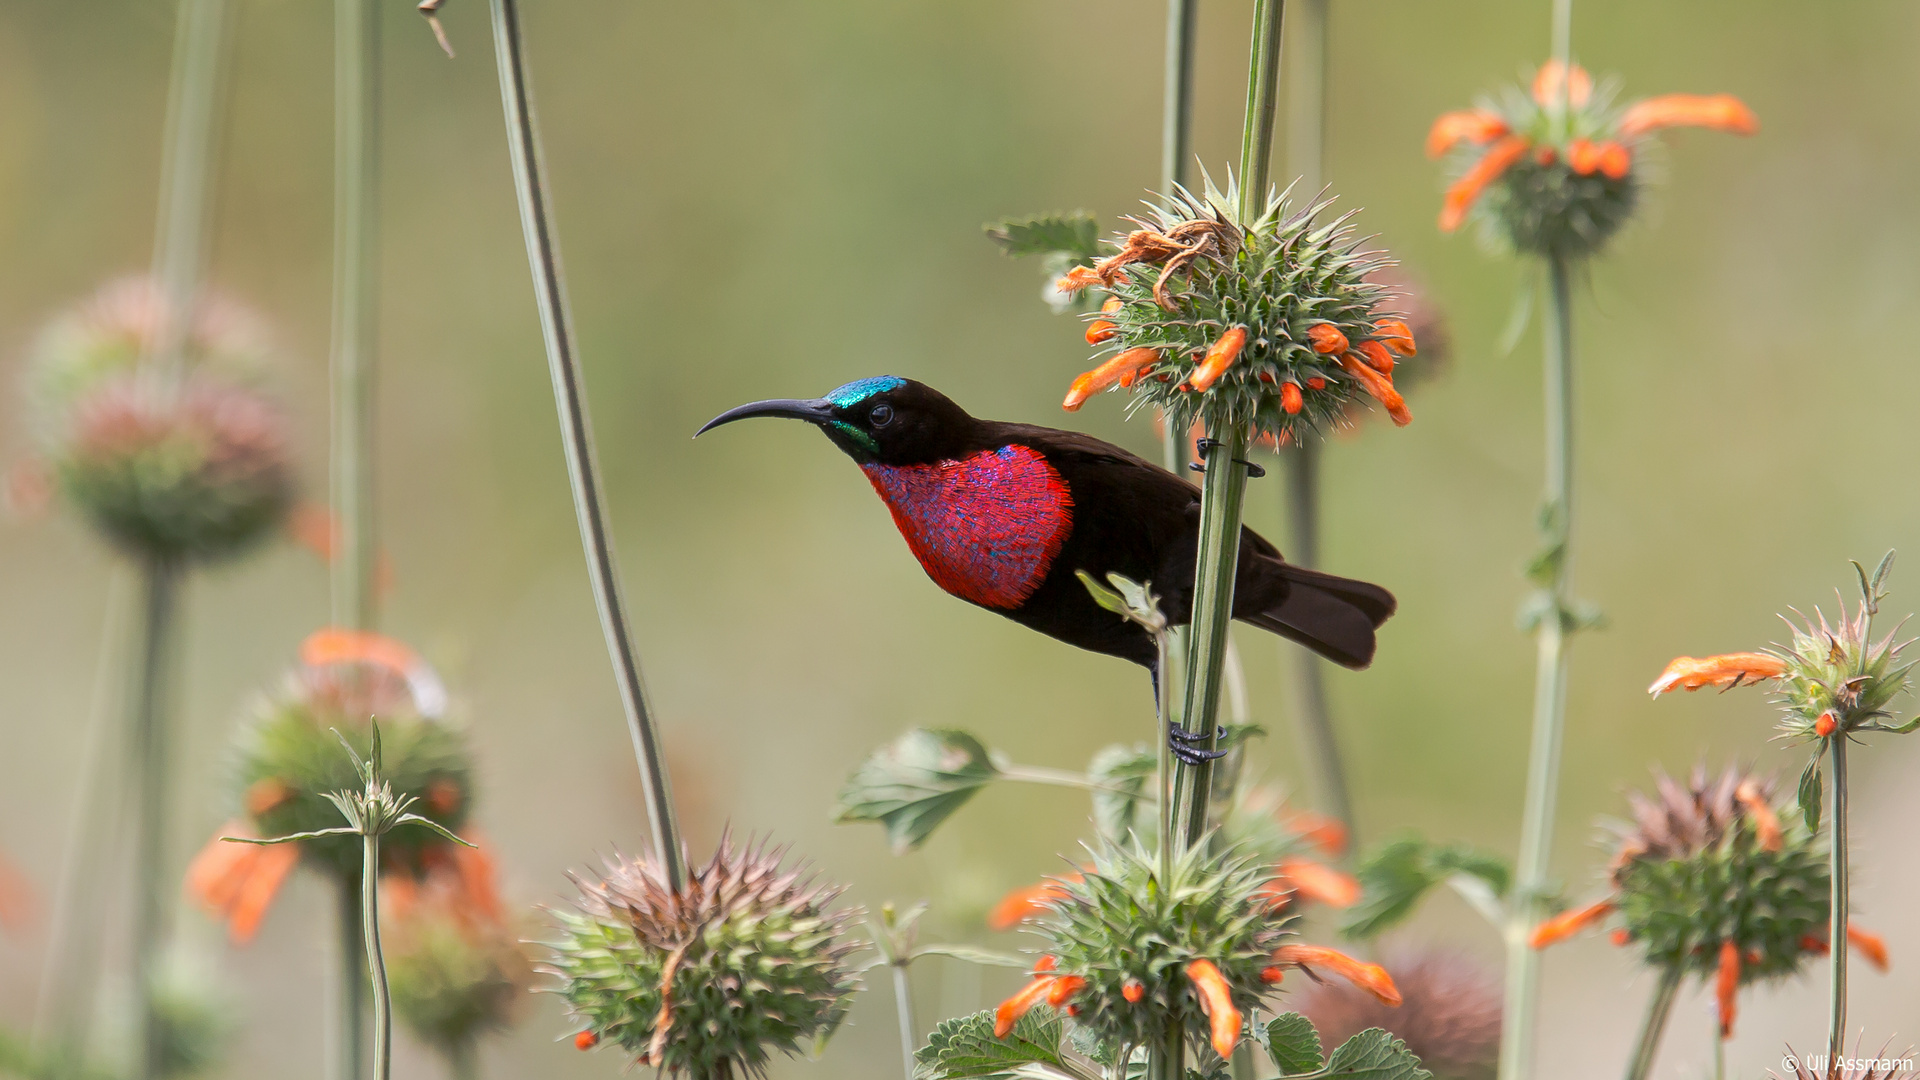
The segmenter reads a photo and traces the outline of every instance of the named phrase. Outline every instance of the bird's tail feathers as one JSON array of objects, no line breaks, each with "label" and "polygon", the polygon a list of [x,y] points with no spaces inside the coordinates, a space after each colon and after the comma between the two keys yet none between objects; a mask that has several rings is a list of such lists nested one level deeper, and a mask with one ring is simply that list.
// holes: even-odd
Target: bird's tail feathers
[{"label": "bird's tail feathers", "polygon": [[1376,649],[1375,630],[1394,614],[1398,603],[1390,592],[1378,586],[1280,562],[1281,575],[1289,586],[1281,599],[1262,610],[1238,615],[1242,621],[1283,636],[1344,667],[1359,669],[1370,666]]}]

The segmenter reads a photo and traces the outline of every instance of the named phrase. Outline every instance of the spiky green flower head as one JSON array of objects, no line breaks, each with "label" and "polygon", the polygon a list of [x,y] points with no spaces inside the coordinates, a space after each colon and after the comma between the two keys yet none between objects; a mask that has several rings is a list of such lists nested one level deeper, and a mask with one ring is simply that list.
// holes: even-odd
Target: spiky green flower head
[{"label": "spiky green flower head", "polygon": [[805,866],[782,867],[786,851],[751,842],[738,847],[725,835],[710,863],[692,870],[684,890],[677,893],[652,862],[615,856],[600,875],[574,877],[580,892],[573,911],[553,911],[560,935],[543,970],[562,980],[557,989],[585,1029],[577,1043],[613,1042],[665,1074],[715,1080],[764,1075],[772,1051],[792,1054],[834,1032],[846,1015],[857,980],[844,958],[864,944],[847,933],[861,914],[857,909],[831,907],[844,888],[816,882]]},{"label": "spiky green flower head", "polygon": [[[382,774],[397,798],[418,798],[411,810],[456,833],[465,825],[472,802],[472,759],[465,732],[435,717],[423,715],[418,692],[399,673],[371,662],[307,665],[290,677],[282,691],[260,702],[254,720],[240,731],[235,774],[240,802],[247,824],[258,836],[271,837],[338,827],[341,813],[325,794],[364,787],[354,764],[340,745],[343,738],[363,760],[371,751],[373,721],[377,719],[382,749]],[[407,828],[386,833],[380,846],[382,872],[418,876],[450,859],[452,843],[429,828]],[[363,846],[356,836],[329,836],[300,841],[302,862],[332,876],[359,881]]]},{"label": "spiky green flower head", "polygon": [[1203,1006],[1202,985],[1188,969],[1198,961],[1211,963],[1230,994],[1232,1007],[1242,1015],[1270,992],[1275,950],[1289,937],[1290,918],[1274,905],[1272,868],[1259,856],[1231,850],[1223,855],[1201,842],[1174,857],[1169,876],[1162,878],[1157,856],[1135,841],[1091,848],[1094,864],[1077,878],[1062,878],[1047,905],[1052,909],[1027,927],[1044,940],[1040,951],[1053,958],[1052,977],[1080,980],[1061,1000],[1071,999],[1070,1015],[1103,1042],[1119,1047],[1147,1045],[1177,1024],[1198,1047],[1210,1044],[1210,1005]]},{"label": "spiky green flower head", "polygon": [[31,378],[41,449],[61,489],[88,520],[117,546],[140,558],[167,562],[210,561],[238,554],[270,534],[291,505],[294,486],[283,411],[260,387],[265,349],[257,321],[226,301],[207,301],[198,308],[178,345],[177,361],[163,362],[157,351],[167,338],[165,306],[147,282],[119,282],[52,323],[36,345]]},{"label": "spiky green flower head", "polygon": [[384,950],[394,1007],[398,1018],[424,1042],[456,1058],[484,1034],[509,1028],[531,984],[532,967],[510,927],[492,920],[470,918],[446,904],[422,904],[391,919]]},{"label": "spiky green flower head", "polygon": [[1486,240],[1498,250],[1570,260],[1594,255],[1629,220],[1640,199],[1645,171],[1641,163],[1652,143],[1651,132],[1677,125],[1697,125],[1748,135],[1758,128],[1750,109],[1732,96],[1663,95],[1616,108],[1617,84],[1611,80],[1596,87],[1585,69],[1551,60],[1536,70],[1529,92],[1510,86],[1471,109],[1443,114],[1434,124],[1426,143],[1430,157],[1447,157],[1448,188],[1439,224],[1450,232],[1472,217]]},{"label": "spiky green flower head", "polygon": [[1833,625],[1818,607],[1813,617],[1790,623],[1791,643],[1771,651],[1785,663],[1775,687],[1775,697],[1783,712],[1779,728],[1783,736],[1794,741],[1823,740],[1865,730],[1889,729],[1881,722],[1893,716],[1888,707],[1910,687],[1912,663],[1901,657],[1910,641],[1898,639],[1904,623],[1875,641],[1870,623],[1879,598],[1869,596],[1850,612],[1843,600]]},{"label": "spiky green flower head", "polygon": [[1699,767],[1684,785],[1659,772],[1652,794],[1629,793],[1633,823],[1620,827],[1610,877],[1621,925],[1648,965],[1708,975],[1721,967],[1723,946],[1731,942],[1738,956],[1740,985],[1798,972],[1813,941],[1824,941],[1830,907],[1826,848],[1795,811],[1774,804],[1769,780],[1731,766],[1714,779]]},{"label": "spiky green flower head", "polygon": [[1200,421],[1210,433],[1239,429],[1285,441],[1323,432],[1340,423],[1350,408],[1371,397],[1401,425],[1412,419],[1391,380],[1396,355],[1412,356],[1415,344],[1404,319],[1391,309],[1391,292],[1369,274],[1389,262],[1353,234],[1351,213],[1322,222],[1327,201],[1296,208],[1286,192],[1271,196],[1255,220],[1241,221],[1234,184],[1224,194],[1209,184],[1200,196],[1179,188],[1131,233],[1113,243],[1119,252],[1062,280],[1064,286],[1102,288],[1110,295],[1086,335],[1110,357],[1075,380],[1063,405],[1072,412],[1095,393],[1118,386],[1133,389],[1133,407],[1157,406],[1179,432]]}]

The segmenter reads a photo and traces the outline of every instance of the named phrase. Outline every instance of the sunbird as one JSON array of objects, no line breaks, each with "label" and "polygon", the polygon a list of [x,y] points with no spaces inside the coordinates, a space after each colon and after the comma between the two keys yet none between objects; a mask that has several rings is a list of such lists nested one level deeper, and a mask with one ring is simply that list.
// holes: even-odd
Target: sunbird
[{"label": "sunbird", "polygon": [[[718,415],[695,434],[750,417],[782,417],[812,422],[863,470],[927,575],[946,592],[1066,643],[1145,665],[1157,679],[1157,646],[1147,630],[1099,606],[1075,575],[1080,569],[1102,582],[1112,572],[1152,586],[1170,626],[1190,620],[1201,495],[1195,484],[1125,450],[1082,433],[974,418],[943,394],[917,381],[881,375],[857,380],[816,399],[771,399],[744,404]],[[1234,594],[1233,617],[1287,638],[1344,667],[1365,669],[1375,656],[1377,629],[1396,611],[1396,599],[1385,588],[1288,564],[1273,544],[1243,527]],[[1206,738],[1175,731],[1168,736],[1185,761],[1215,755],[1181,742]]]}]

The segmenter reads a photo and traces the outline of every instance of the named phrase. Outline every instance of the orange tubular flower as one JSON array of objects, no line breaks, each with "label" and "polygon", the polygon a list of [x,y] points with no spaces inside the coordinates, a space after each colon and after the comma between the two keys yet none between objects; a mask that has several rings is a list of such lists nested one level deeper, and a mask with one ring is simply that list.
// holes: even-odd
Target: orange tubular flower
[{"label": "orange tubular flower", "polygon": [[1478,144],[1484,144],[1509,133],[1509,128],[1505,119],[1496,113],[1479,108],[1445,113],[1436,119],[1427,137],[1426,150],[1429,157],[1437,159],[1462,141]]},{"label": "orange tubular flower", "polygon": [[1069,294],[1078,292],[1088,287],[1102,284],[1102,278],[1096,270],[1089,266],[1077,266],[1072,268],[1063,276],[1056,281],[1055,288],[1060,292]]},{"label": "orange tubular flower", "polygon": [[593,1049],[599,1043],[599,1035],[589,1030],[584,1030],[577,1033],[573,1040],[575,1047],[580,1050],[584,1051]]},{"label": "orange tubular flower", "polygon": [[[299,861],[299,850],[294,844],[260,845],[228,842],[216,837],[193,859],[186,876],[187,893],[210,912],[226,921],[230,940],[237,945],[249,943],[282,884]],[[237,835],[246,835],[245,825],[235,822],[222,831]]]},{"label": "orange tubular flower", "polygon": [[1035,966],[1037,974],[1026,986],[998,1006],[995,1013],[995,1037],[1003,1039],[1010,1033],[1020,1018],[1042,1001],[1047,999],[1058,976],[1044,973],[1052,970],[1056,962],[1052,956],[1043,956]]},{"label": "orange tubular flower", "polygon": [[1401,1004],[1402,997],[1385,968],[1378,965],[1359,961],[1333,949],[1307,945],[1285,945],[1276,949],[1273,955],[1276,962],[1305,968],[1324,967],[1369,993],[1384,1004],[1395,1008]]},{"label": "orange tubular flower", "polygon": [[1009,930],[1032,916],[1046,912],[1049,902],[1067,896],[1065,884],[1081,882],[1082,876],[1074,873],[1059,881],[1050,881],[1014,890],[1005,895],[989,913],[986,920],[989,927],[996,930]]},{"label": "orange tubular flower", "polygon": [[1701,95],[1685,94],[1666,94],[1636,102],[1625,110],[1617,126],[1619,134],[1628,140],[1652,131],[1673,126],[1696,126],[1743,135],[1753,135],[1758,129],[1757,117],[1741,100],[1730,94]]},{"label": "orange tubular flower", "polygon": [[1752,780],[1743,781],[1735,790],[1735,799],[1744,807],[1754,823],[1761,846],[1768,851],[1780,851],[1783,843],[1783,833],[1779,820],[1772,807]]},{"label": "orange tubular flower", "polygon": [[1865,959],[1880,972],[1885,973],[1890,969],[1889,955],[1884,939],[1874,933],[1861,928],[1849,922],[1846,929],[1846,936],[1851,946],[1860,952]]},{"label": "orange tubular flower", "polygon": [[1385,345],[1376,340],[1363,341],[1356,347],[1369,365],[1382,374],[1391,374],[1395,365],[1393,358]]},{"label": "orange tubular flower", "polygon": [[1259,976],[1262,982],[1269,985],[1278,985],[1283,981],[1285,972],[1283,968],[1278,966],[1270,966],[1262,969]]},{"label": "orange tubular flower", "polygon": [[1747,652],[1698,658],[1683,656],[1673,659],[1647,691],[1655,697],[1676,688],[1692,691],[1705,686],[1725,686],[1729,688],[1748,682],[1756,682],[1781,676],[1786,670],[1785,660],[1767,653]]},{"label": "orange tubular flower", "polygon": [[393,672],[406,680],[416,708],[424,717],[437,718],[445,711],[448,695],[435,670],[409,646],[402,642],[376,633],[336,628],[326,628],[310,634],[301,644],[299,653],[301,662],[308,667],[319,668],[335,664],[367,664]]},{"label": "orange tubular flower", "polygon": [[1565,940],[1573,935],[1603,919],[1614,910],[1615,906],[1611,900],[1603,900],[1585,907],[1564,912],[1539,924],[1530,935],[1529,944],[1531,948],[1541,949]]},{"label": "orange tubular flower", "polygon": [[1295,858],[1282,859],[1277,868],[1279,876],[1275,884],[1300,896],[1335,908],[1346,909],[1358,902],[1361,892],[1361,885],[1352,875],[1310,860]]},{"label": "orange tubular flower", "polygon": [[1222,1059],[1230,1059],[1241,1034],[1243,1017],[1232,1001],[1230,989],[1216,965],[1211,960],[1197,959],[1186,965],[1185,973],[1193,983],[1203,1011],[1210,1019],[1212,1046]]},{"label": "orange tubular flower", "polygon": [[1375,322],[1375,333],[1384,345],[1402,356],[1417,356],[1416,344],[1410,327],[1405,321],[1398,319],[1382,319]]},{"label": "orange tubular flower", "polygon": [[1304,404],[1303,394],[1297,384],[1289,382],[1280,386],[1280,398],[1283,411],[1289,415],[1297,415],[1302,411]]},{"label": "orange tubular flower", "polygon": [[1740,977],[1742,960],[1739,950],[1733,942],[1729,941],[1721,944],[1715,988],[1721,1039],[1730,1039],[1737,1009],[1736,998]]},{"label": "orange tubular flower", "polygon": [[1054,980],[1047,996],[1048,1004],[1058,1007],[1086,986],[1086,981],[1082,976],[1060,976]]},{"label": "orange tubular flower", "polygon": [[1100,345],[1117,336],[1116,324],[1106,319],[1095,320],[1089,324],[1085,334],[1085,339],[1089,345]]},{"label": "orange tubular flower", "polygon": [[1127,350],[1074,379],[1062,407],[1069,412],[1076,411],[1093,395],[1117,385],[1129,385],[1145,369],[1160,361],[1161,355],[1158,350],[1142,347]]},{"label": "orange tubular flower", "polygon": [[1469,210],[1487,186],[1495,180],[1524,155],[1529,146],[1528,140],[1519,135],[1507,135],[1495,142],[1478,161],[1448,188],[1439,221],[1440,228],[1445,232],[1454,231],[1463,223]]},{"label": "orange tubular flower", "polygon": [[[1558,58],[1549,60],[1537,70],[1532,87],[1533,99],[1543,108],[1558,108],[1563,102],[1570,108],[1577,109],[1585,107],[1591,98],[1593,83],[1590,74],[1578,64],[1564,66]],[[1571,78],[1566,77],[1570,69]]]},{"label": "orange tubular flower", "polygon": [[1405,426],[1411,422],[1412,417],[1401,396],[1394,388],[1390,377],[1380,373],[1354,357],[1352,353],[1345,353],[1340,358],[1343,369],[1359,381],[1369,394],[1381,403],[1397,426]]},{"label": "orange tubular flower", "polygon": [[1601,153],[1600,146],[1589,139],[1583,137],[1572,139],[1567,145],[1567,162],[1570,169],[1578,175],[1590,175],[1599,170]]},{"label": "orange tubular flower", "polygon": [[1195,370],[1189,380],[1195,390],[1202,391],[1209,389],[1238,357],[1247,339],[1247,330],[1243,327],[1233,327],[1220,336],[1207,352],[1202,362]]},{"label": "orange tubular flower", "polygon": [[1631,153],[1625,146],[1618,142],[1610,140],[1599,144],[1597,161],[1600,172],[1609,178],[1617,180],[1625,178],[1631,167]]},{"label": "orange tubular flower", "polygon": [[1346,352],[1349,348],[1348,339],[1338,328],[1330,324],[1321,323],[1310,327],[1307,334],[1313,352],[1323,355],[1336,355]]}]

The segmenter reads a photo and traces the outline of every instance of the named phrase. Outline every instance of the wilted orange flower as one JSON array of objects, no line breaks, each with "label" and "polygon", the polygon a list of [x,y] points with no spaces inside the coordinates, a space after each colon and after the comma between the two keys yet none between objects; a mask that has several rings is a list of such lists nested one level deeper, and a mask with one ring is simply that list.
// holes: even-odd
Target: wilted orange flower
[{"label": "wilted orange flower", "polygon": [[1603,900],[1584,907],[1564,912],[1539,924],[1532,932],[1529,938],[1530,947],[1540,949],[1562,941],[1603,919],[1616,908],[1612,900]]},{"label": "wilted orange flower", "polygon": [[1063,403],[1065,411],[1076,411],[1091,397],[1116,385],[1127,386],[1144,370],[1159,362],[1161,355],[1157,349],[1141,347],[1124,351],[1075,379]]},{"label": "wilted orange flower", "polygon": [[1705,686],[1724,686],[1730,688],[1746,683],[1776,678],[1786,673],[1786,661],[1769,653],[1747,652],[1698,658],[1683,656],[1674,658],[1647,690],[1655,697],[1676,688],[1692,691]]},{"label": "wilted orange flower", "polygon": [[1401,1002],[1401,996],[1388,972],[1380,965],[1362,962],[1330,948],[1307,945],[1284,945],[1275,950],[1273,957],[1277,964],[1295,966],[1310,970],[1317,967],[1331,971],[1371,994],[1383,1003],[1397,1007]]},{"label": "wilted orange flower", "polygon": [[1402,397],[1394,388],[1391,378],[1363,362],[1350,353],[1341,354],[1340,361],[1343,369],[1353,376],[1371,396],[1380,403],[1397,426],[1405,426],[1411,422],[1411,414]]}]

